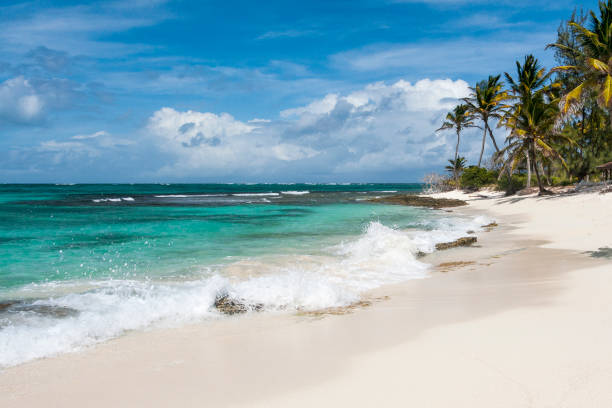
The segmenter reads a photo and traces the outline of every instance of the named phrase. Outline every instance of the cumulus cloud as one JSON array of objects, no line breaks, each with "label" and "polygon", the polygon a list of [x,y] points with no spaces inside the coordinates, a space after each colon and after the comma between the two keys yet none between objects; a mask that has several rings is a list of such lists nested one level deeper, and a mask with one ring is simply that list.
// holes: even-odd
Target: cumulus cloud
[{"label": "cumulus cloud", "polygon": [[58,164],[72,160],[80,160],[84,158],[95,158],[100,157],[107,153],[111,153],[123,148],[136,144],[132,140],[114,137],[107,131],[102,130],[89,134],[80,134],[72,136],[69,140],[49,140],[41,142],[36,149],[38,153],[51,155],[53,164]]},{"label": "cumulus cloud", "polygon": [[[391,84],[377,82],[347,94],[329,94],[306,105],[281,111],[277,120],[255,119],[243,122],[226,113],[218,115],[210,112],[178,111],[171,108],[163,108],[154,113],[148,121],[147,132],[155,145],[171,157],[159,174],[179,176],[204,174],[210,177],[266,175],[273,178],[307,179],[313,175],[327,174],[331,178],[353,178],[376,177],[405,171],[426,170],[444,163],[454,153],[454,134],[435,132],[446,112],[454,107],[459,99],[469,94],[468,84],[461,80],[440,79],[436,80],[424,79],[414,83],[401,80]],[[465,153],[477,152],[477,143],[464,143]]]},{"label": "cumulus cloud", "polygon": [[22,76],[20,76],[6,80],[0,84],[0,119],[3,120],[16,123],[30,123],[39,120],[43,114],[44,104],[42,97],[36,91],[29,81]]},{"label": "cumulus cloud", "polygon": [[262,173],[275,162],[295,161],[316,155],[316,151],[308,147],[282,142],[277,134],[261,126],[270,123],[262,120],[251,121],[247,123],[237,120],[227,113],[217,114],[192,111],[181,112],[170,108],[162,108],[154,113],[148,122],[147,131],[160,150],[169,154],[174,160],[161,170],[162,175],[188,175],[200,171],[207,171],[207,174],[219,175],[238,172],[249,174],[249,172]]},{"label": "cumulus cloud", "polygon": [[401,80],[392,84],[378,83],[371,84],[362,89],[343,96],[331,94],[304,107],[282,111],[281,116],[294,120],[284,131],[284,137],[291,139],[306,140],[316,147],[324,147],[334,166],[329,171],[338,174],[357,174],[365,172],[383,173],[396,170],[424,169],[430,166],[443,163],[451,154],[453,145],[447,134],[434,132],[446,112],[456,105],[458,99],[467,96],[469,92],[468,83],[461,81],[424,79],[414,83]]}]

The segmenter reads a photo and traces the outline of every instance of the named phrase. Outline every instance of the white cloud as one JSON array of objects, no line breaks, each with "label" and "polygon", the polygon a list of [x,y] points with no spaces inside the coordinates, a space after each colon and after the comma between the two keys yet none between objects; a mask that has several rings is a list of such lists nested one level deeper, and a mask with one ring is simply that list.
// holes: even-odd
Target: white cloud
[{"label": "white cloud", "polygon": [[84,140],[98,138],[104,136],[109,136],[108,132],[101,130],[103,131],[99,131],[89,134],[78,135],[72,136],[72,139],[77,140]]},{"label": "white cloud", "polygon": [[[554,27],[547,26],[522,31],[512,30],[500,31],[496,34],[485,37],[461,37],[449,40],[399,44],[377,44],[336,54],[330,57],[331,64],[339,70],[366,73],[388,74],[402,72],[409,72],[427,75],[447,75],[450,71],[456,75],[486,75],[511,69],[516,59],[530,53],[538,54],[545,63],[552,63],[552,53],[544,53],[544,45],[554,41],[556,33]],[[459,21],[455,23],[476,24],[478,20],[470,21]]]},{"label": "white cloud", "polygon": [[389,85],[381,82],[370,84],[362,89],[343,96],[331,94],[304,107],[283,111],[282,116],[291,118],[293,122],[283,131],[286,137],[308,142],[320,151],[324,148],[332,166],[329,171],[342,174],[352,174],[367,172],[383,173],[400,169],[408,170],[442,164],[451,155],[453,144],[448,134],[434,132],[446,112],[455,106],[459,98],[465,97],[469,93],[468,84],[464,81],[422,79],[414,84],[401,80]]},{"label": "white cloud", "polygon": [[269,31],[261,35],[256,38],[258,40],[272,39],[283,38],[292,38],[308,36],[313,36],[319,34],[314,30],[305,30],[287,29],[289,30],[273,31]]},{"label": "white cloud", "polygon": [[[101,40],[101,34],[110,34],[135,28],[153,25],[169,17],[168,13],[163,10],[163,1],[143,1],[138,1],[107,3],[47,8],[18,5],[1,8],[3,15],[3,28],[0,32],[1,49],[18,52],[24,48],[43,46],[78,54],[99,56],[103,55],[114,56],[136,52],[150,47],[139,44],[128,44]],[[126,13],[125,6],[129,3],[130,13]]]},{"label": "white cloud", "polygon": [[135,144],[135,142],[131,140],[113,137],[109,132],[103,130],[88,134],[73,135],[68,141],[49,140],[41,142],[36,149],[37,152],[44,154],[52,154],[51,162],[56,165],[70,161],[79,161],[85,158],[97,158],[101,157],[106,153],[112,153]]},{"label": "white cloud", "polygon": [[219,175],[237,172],[245,174],[263,173],[269,166],[279,162],[295,161],[315,156],[317,152],[308,147],[281,142],[277,133],[266,127],[269,123],[260,120],[248,123],[242,122],[225,113],[219,115],[192,111],[180,112],[170,108],[162,108],[154,113],[149,120],[147,131],[158,148],[174,157],[174,161],[161,169],[161,175],[185,175],[205,171],[207,175]]},{"label": "white cloud", "polygon": [[330,112],[336,105],[338,100],[338,94],[327,94],[324,98],[320,100],[316,100],[307,105],[307,106],[284,110],[280,113],[282,117],[297,116],[306,114],[315,115],[325,114]]},{"label": "white cloud", "polygon": [[64,164],[71,161],[76,162],[81,161],[84,157],[91,158],[99,156],[101,151],[98,149],[81,142],[71,141],[62,141],[50,140],[41,142],[37,149],[38,152],[49,155],[52,164],[55,165]]},{"label": "white cloud", "polygon": [[10,122],[23,123],[29,123],[37,121],[42,117],[44,107],[44,103],[42,98],[31,85],[29,81],[22,76],[19,76],[14,78],[6,80],[0,84],[0,118]]},{"label": "white cloud", "polygon": [[[424,79],[414,83],[402,80],[389,84],[378,82],[347,94],[329,94],[304,106],[281,111],[279,120],[253,120],[243,122],[226,113],[218,115],[210,112],[178,111],[171,108],[164,108],[154,113],[148,121],[147,132],[156,147],[171,157],[157,175],[175,177],[200,175],[217,179],[230,177],[234,179],[256,178],[263,175],[278,180],[303,180],[315,175],[325,175],[331,179],[362,179],[393,175],[400,180],[402,172],[420,173],[442,165],[454,152],[454,135],[450,132],[435,132],[446,112],[454,107],[459,99],[468,95],[469,89],[466,81],[445,79]],[[461,148],[462,155],[475,156],[478,151],[478,139],[469,139],[468,134]]]},{"label": "white cloud", "polygon": [[96,146],[100,148],[114,148],[128,146],[136,143],[132,140],[114,137],[108,132],[103,130],[89,134],[83,134],[75,135],[70,138],[73,140],[77,140],[91,147]]},{"label": "white cloud", "polygon": [[316,156],[318,152],[312,148],[290,144],[282,143],[272,147],[275,157],[280,160],[287,161],[293,161]]}]

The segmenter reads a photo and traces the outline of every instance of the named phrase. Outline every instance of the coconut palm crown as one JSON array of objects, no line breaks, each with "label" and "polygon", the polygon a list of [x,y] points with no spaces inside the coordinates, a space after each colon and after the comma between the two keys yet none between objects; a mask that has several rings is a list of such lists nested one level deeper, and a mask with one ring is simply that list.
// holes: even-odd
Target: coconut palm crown
[{"label": "coconut palm crown", "polygon": [[455,107],[452,112],[448,112],[442,125],[437,131],[449,129],[455,129],[457,137],[457,140],[454,158],[455,162],[458,157],[458,153],[460,142],[460,134],[463,129],[473,127],[477,127],[474,123],[473,118],[470,112],[468,104],[460,104]]},{"label": "coconut palm crown", "polygon": [[546,71],[532,55],[527,55],[524,60],[523,64],[517,61],[516,80],[507,73],[505,74],[511,89],[511,98],[516,100],[515,104],[507,111],[500,123],[511,131],[506,140],[508,144],[500,153],[499,158],[504,158],[504,169],[513,170],[526,156],[534,166],[540,194],[548,193],[543,187],[537,164],[541,158],[554,159],[558,160],[567,167],[562,157],[552,146],[551,141],[559,139],[570,140],[562,135],[555,132],[555,124],[558,114],[558,101],[554,96],[555,83],[547,83],[548,75]]},{"label": "coconut palm crown", "polygon": [[489,120],[494,119],[501,119],[503,111],[506,107],[505,102],[508,98],[507,92],[503,90],[503,84],[500,80],[501,74],[494,76],[489,76],[488,79],[477,83],[475,87],[469,89],[472,91],[469,97],[463,99],[472,114],[477,117],[482,121],[484,130],[481,150],[478,165],[480,167],[485,146],[486,137],[488,133],[493,143],[495,150],[499,153],[499,149],[496,142],[489,124]]},{"label": "coconut palm crown", "polygon": [[549,44],[548,47],[555,48],[562,52],[575,55],[576,65],[567,65],[555,67],[552,71],[574,71],[580,76],[581,80],[578,86],[567,93],[560,101],[562,114],[572,113],[572,109],[580,106],[584,96],[590,91],[594,91],[597,95],[598,104],[612,114],[612,0],[599,2],[599,18],[594,12],[590,11],[590,27],[588,28],[576,21],[571,21],[569,25],[576,35],[577,44],[571,45],[559,43]]}]

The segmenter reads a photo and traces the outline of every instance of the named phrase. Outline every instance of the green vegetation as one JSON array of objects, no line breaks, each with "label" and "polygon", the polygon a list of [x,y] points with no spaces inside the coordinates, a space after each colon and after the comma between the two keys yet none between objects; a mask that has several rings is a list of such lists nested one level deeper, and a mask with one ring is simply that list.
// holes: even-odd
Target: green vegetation
[{"label": "green vegetation", "polygon": [[458,187],[460,173],[461,174],[463,171],[467,160],[463,157],[458,157],[453,160],[448,160],[450,164],[444,168],[453,175],[453,180]]},{"label": "green vegetation", "polygon": [[461,176],[460,182],[462,187],[470,189],[481,188],[481,187],[495,185],[497,181],[499,172],[495,171],[476,166],[470,166],[464,170]]},{"label": "green vegetation", "polygon": [[[596,181],[599,176],[595,166],[612,160],[612,0],[599,1],[598,14],[591,12],[587,18],[584,13],[575,13],[559,27],[556,42],[545,47],[554,50],[558,66],[547,71],[532,54],[525,56],[522,62],[517,61],[515,74],[504,73],[505,82],[501,80],[501,75],[493,75],[471,87],[471,94],[447,116],[439,130],[454,129],[458,135],[455,156],[446,168],[451,173],[455,187],[478,188],[494,184],[509,194],[530,185],[534,174],[540,194],[549,194],[546,186],[565,185],[588,178]],[[465,159],[458,163],[461,131],[469,127],[479,127],[483,130],[481,151],[477,166],[466,167]],[[487,135],[496,149],[486,169],[482,167]],[[497,145],[492,128],[495,124],[506,136],[501,148]]]}]

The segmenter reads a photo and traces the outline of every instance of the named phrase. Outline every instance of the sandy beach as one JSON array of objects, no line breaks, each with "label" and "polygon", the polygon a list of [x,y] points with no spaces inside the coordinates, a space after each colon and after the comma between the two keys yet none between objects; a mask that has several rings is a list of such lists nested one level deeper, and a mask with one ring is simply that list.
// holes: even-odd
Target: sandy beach
[{"label": "sandy beach", "polygon": [[610,253],[598,248],[612,247],[612,194],[502,197],[497,194],[451,192],[437,196],[466,199],[470,206],[457,208],[452,212],[490,215],[499,226],[478,234],[478,246],[440,251],[424,258],[433,265],[430,278],[383,287],[367,295],[372,305],[341,313],[294,315],[256,314],[183,327],[136,332],[86,350],[26,363],[0,372],[0,407],[139,407],[222,407],[403,406],[428,407],[612,407],[612,309],[609,302],[612,291],[612,261]]}]

